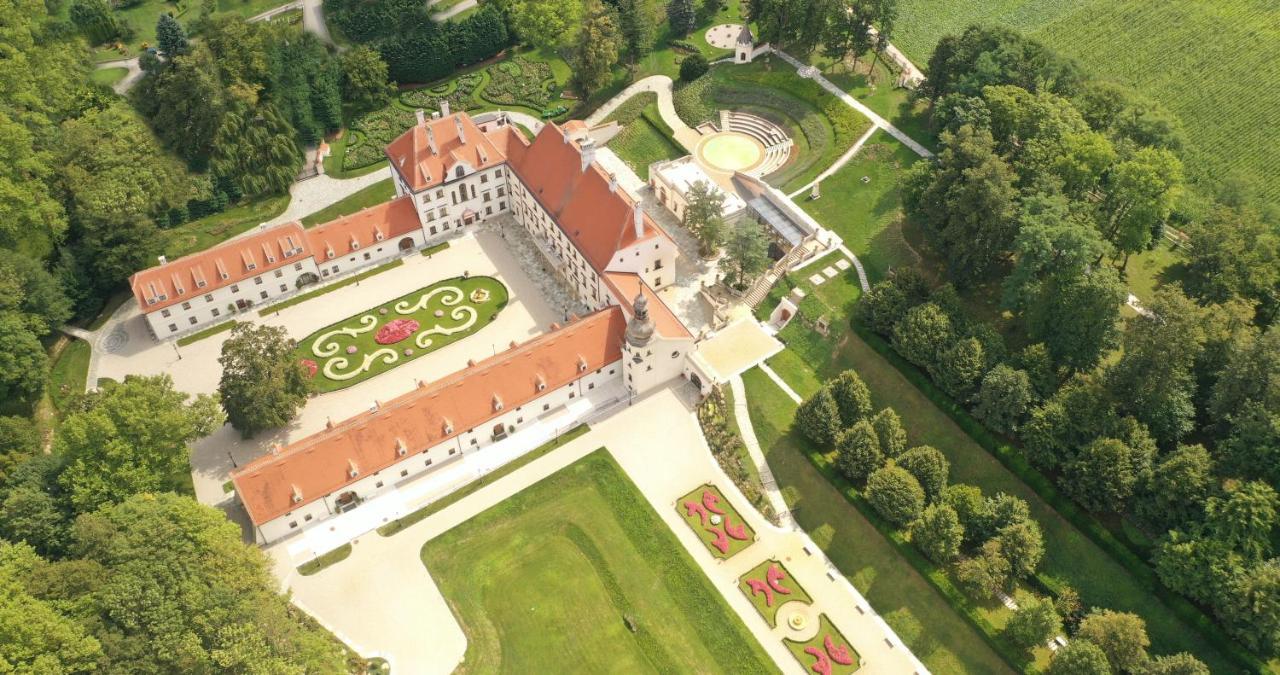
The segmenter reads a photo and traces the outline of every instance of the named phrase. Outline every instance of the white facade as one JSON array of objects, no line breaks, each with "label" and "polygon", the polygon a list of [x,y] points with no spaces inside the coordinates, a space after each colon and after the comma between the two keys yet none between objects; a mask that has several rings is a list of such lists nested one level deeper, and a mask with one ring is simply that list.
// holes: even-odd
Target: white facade
[{"label": "white facade", "polygon": [[724,199],[721,215],[727,223],[734,224],[746,213],[746,204],[736,193],[726,190],[714,181],[691,156],[687,155],[678,159],[656,162],[649,167],[650,185],[659,202],[682,222],[688,205],[688,194],[693,185],[703,182]]},{"label": "white facade", "polygon": [[288,297],[299,290],[298,279],[308,273],[318,277],[320,273],[313,258],[300,257],[294,262],[232,284],[202,293],[200,288],[188,289],[187,300],[144,314],[154,335],[161,338],[176,337],[225,321],[240,312]]},{"label": "white facade", "polygon": [[419,449],[405,448],[402,460],[379,471],[373,472],[321,498],[301,505],[296,509],[256,526],[255,538],[259,544],[270,544],[301,531],[339,513],[358,507],[361,501],[381,495],[450,463],[463,456],[480,450],[517,432],[541,417],[556,413],[569,403],[597,389],[622,380],[623,368],[621,362],[615,361],[568,384],[549,391],[522,405],[505,411],[432,447]]},{"label": "white facade", "polygon": [[477,171],[460,162],[443,184],[415,192],[411,190],[401,174],[392,166],[391,171],[398,197],[410,192],[414,195],[413,199],[424,234],[427,240],[442,236],[455,229],[476,223],[509,210],[510,197],[507,176],[511,171],[504,165]]}]

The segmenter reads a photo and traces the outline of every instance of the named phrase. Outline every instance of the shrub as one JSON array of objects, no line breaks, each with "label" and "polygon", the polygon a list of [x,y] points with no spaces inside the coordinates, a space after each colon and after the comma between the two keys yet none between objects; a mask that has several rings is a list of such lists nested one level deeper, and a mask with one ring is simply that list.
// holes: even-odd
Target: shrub
[{"label": "shrub", "polygon": [[869,416],[872,410],[870,390],[854,370],[845,370],[834,380],[829,385],[838,408],[844,426],[851,426]]},{"label": "shrub", "polygon": [[926,495],[915,477],[900,467],[889,465],[874,471],[868,478],[865,494],[868,501],[882,517],[900,527],[905,526],[918,517],[924,509]]},{"label": "shrub", "polygon": [[920,517],[912,523],[910,531],[912,540],[924,555],[938,565],[947,565],[958,556],[964,537],[964,530],[954,509],[945,504],[935,503],[925,508]]},{"label": "shrub", "polygon": [[698,53],[694,53],[684,58],[680,65],[679,74],[681,80],[688,82],[692,82],[705,74],[709,69],[709,65],[705,57]]},{"label": "shrub", "polygon": [[907,437],[899,416],[894,409],[885,407],[871,419],[871,423],[874,428],[882,450],[888,457],[893,458],[901,454],[906,449]]},{"label": "shrub", "polygon": [[938,500],[942,495],[947,485],[949,473],[949,462],[941,452],[930,446],[918,446],[903,453],[896,459],[896,463],[916,478],[927,496],[930,502]]},{"label": "shrub", "polygon": [[861,484],[873,472],[883,466],[885,459],[880,447],[875,431],[866,420],[858,422],[838,436],[836,443],[837,457],[837,466],[843,475],[857,484]]}]

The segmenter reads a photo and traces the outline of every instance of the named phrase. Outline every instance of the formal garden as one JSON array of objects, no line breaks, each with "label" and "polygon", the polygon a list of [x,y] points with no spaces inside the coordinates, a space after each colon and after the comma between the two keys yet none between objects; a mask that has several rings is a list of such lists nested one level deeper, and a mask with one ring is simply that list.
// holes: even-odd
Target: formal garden
[{"label": "formal garden", "polygon": [[793,578],[781,562],[771,559],[762,562],[739,579],[739,588],[749,598],[756,609],[771,627],[778,626],[779,612],[783,606],[794,602],[809,606],[813,600]]},{"label": "formal garden", "polygon": [[805,669],[821,675],[846,675],[857,671],[861,664],[858,654],[825,614],[818,616],[819,627],[816,634],[813,638],[804,641],[785,639],[787,647]]},{"label": "formal garden", "polygon": [[464,672],[766,673],[774,670],[773,662],[612,457],[603,448],[424,544],[422,559],[467,636]]},{"label": "formal garden", "polygon": [[676,508],[690,528],[694,530],[715,557],[723,559],[731,558],[752,544],[756,538],[754,532],[716,486],[708,484],[694,490],[677,501]]},{"label": "formal garden", "polygon": [[507,304],[508,292],[504,284],[492,277],[478,276],[443,280],[318,330],[299,342],[295,350],[299,361],[314,379],[316,388],[320,392],[334,391],[359,383],[473,334],[492,322]]}]

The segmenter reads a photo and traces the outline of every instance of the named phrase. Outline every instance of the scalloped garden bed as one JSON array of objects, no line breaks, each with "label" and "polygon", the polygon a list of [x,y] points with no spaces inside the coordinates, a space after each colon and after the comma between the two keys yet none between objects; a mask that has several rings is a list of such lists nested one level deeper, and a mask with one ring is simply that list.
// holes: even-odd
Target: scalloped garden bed
[{"label": "scalloped garden bed", "polygon": [[820,627],[815,637],[805,642],[794,641],[784,637],[784,643],[806,672],[812,672],[821,675],[846,675],[856,672],[860,667],[860,656],[824,613],[819,616]]},{"label": "scalloped garden bed", "polygon": [[723,559],[731,558],[754,542],[755,533],[717,487],[707,483],[676,501],[675,508],[688,525],[696,532],[713,556]]},{"label": "scalloped garden bed", "polygon": [[457,277],[440,281],[320,329],[299,342],[295,350],[299,362],[313,374],[317,391],[326,392],[338,390],[364,381],[475,333],[493,321],[508,302],[509,294],[504,284],[492,277],[479,276],[466,278]]},{"label": "scalloped garden bed", "polygon": [[774,558],[763,562],[739,578],[738,587],[749,599],[771,628],[777,625],[777,611],[782,605],[795,601],[812,605],[812,599],[781,562]]}]

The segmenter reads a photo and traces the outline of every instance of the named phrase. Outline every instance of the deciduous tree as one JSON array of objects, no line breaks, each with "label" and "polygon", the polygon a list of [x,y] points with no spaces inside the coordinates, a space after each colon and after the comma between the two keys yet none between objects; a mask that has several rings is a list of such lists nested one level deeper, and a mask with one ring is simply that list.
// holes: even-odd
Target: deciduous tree
[{"label": "deciduous tree", "polygon": [[1013,643],[1022,648],[1028,650],[1044,645],[1048,640],[1062,633],[1062,622],[1050,601],[1034,598],[1021,602],[1018,610],[1013,613],[1005,627],[1004,633]]},{"label": "deciduous tree", "polygon": [[612,66],[618,62],[618,31],[614,20],[598,0],[588,0],[585,6],[583,22],[573,60],[574,72],[574,82],[579,94],[584,98],[590,97],[610,81]]},{"label": "deciduous tree", "polygon": [[898,456],[906,449],[907,435],[898,414],[894,409],[887,407],[880,410],[870,421],[875,430],[881,448],[889,458],[893,458]]},{"label": "deciduous tree", "polygon": [[900,466],[916,478],[930,502],[938,500],[942,495],[947,485],[949,475],[950,463],[942,453],[935,448],[926,445],[915,447],[905,451],[895,458],[895,463]]},{"label": "deciduous tree", "polygon": [[389,82],[387,64],[376,51],[366,46],[361,45],[344,51],[340,58],[342,94],[343,99],[359,109],[374,109],[387,103],[395,90],[395,84]]},{"label": "deciduous tree", "polygon": [[847,427],[867,418],[871,415],[872,405],[870,392],[866,385],[854,370],[850,369],[841,372],[839,376],[828,383],[836,403],[840,411],[840,415],[843,425]]},{"label": "deciduous tree", "polygon": [[1035,398],[1030,379],[1025,371],[1016,369],[1006,364],[1000,364],[988,372],[984,377],[978,392],[975,413],[992,428],[1003,433],[1012,433],[1018,430]]},{"label": "deciduous tree", "polygon": [[912,523],[910,529],[912,540],[925,556],[938,565],[946,565],[953,561],[959,554],[964,537],[964,530],[955,511],[948,504],[934,503],[926,507],[919,518]]},{"label": "deciduous tree", "polygon": [[223,407],[232,426],[248,437],[262,430],[279,427],[291,420],[312,390],[312,385],[294,353],[294,343],[283,328],[242,323],[232,329],[231,335],[223,344],[219,362],[222,368],[219,390]]},{"label": "deciduous tree", "polygon": [[925,505],[925,494],[918,481],[908,471],[896,466],[888,465],[871,473],[867,480],[865,495],[867,499],[880,515],[898,527],[904,527],[921,515]]},{"label": "deciduous tree", "polygon": [[1047,671],[1052,675],[1111,675],[1112,671],[1108,662],[1106,655],[1100,647],[1084,639],[1073,639],[1064,647],[1056,651]]},{"label": "deciduous tree", "polygon": [[844,476],[856,484],[861,485],[875,471],[884,465],[885,459],[874,430],[867,421],[862,420],[840,433],[836,441],[837,456],[836,461],[837,467]]},{"label": "deciduous tree", "polygon": [[1144,621],[1135,614],[1102,609],[1095,609],[1081,622],[1077,630],[1076,637],[1096,645],[1102,650],[1111,666],[1117,672],[1138,672],[1148,659],[1147,649],[1150,645]]},{"label": "deciduous tree", "polygon": [[723,266],[726,270],[726,281],[735,288],[742,289],[747,287],[748,282],[769,268],[768,242],[762,225],[750,219],[745,219],[733,227],[726,245]]},{"label": "deciduous tree", "polygon": [[44,389],[48,366],[48,359],[44,349],[21,315],[13,312],[2,312],[0,316],[0,399],[30,406],[39,398]]}]

